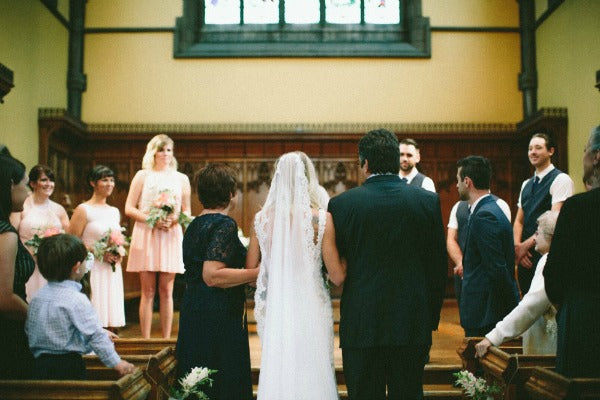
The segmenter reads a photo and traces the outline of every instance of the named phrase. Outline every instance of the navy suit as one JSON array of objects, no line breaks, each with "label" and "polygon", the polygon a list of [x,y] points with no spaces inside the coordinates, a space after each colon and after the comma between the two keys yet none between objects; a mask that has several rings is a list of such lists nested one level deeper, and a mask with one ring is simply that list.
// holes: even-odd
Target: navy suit
[{"label": "navy suit", "polygon": [[426,352],[431,343],[431,331],[437,329],[447,276],[447,259],[439,198],[437,194],[402,183],[398,175],[381,175],[370,177],[363,185],[331,198],[328,209],[332,214],[336,232],[336,242],[341,256],[348,260],[347,275],[341,300],[340,343],[343,353],[344,371],[350,399],[385,400],[387,384],[389,399],[404,398],[419,399],[422,395],[422,378]]},{"label": "navy suit", "polygon": [[514,244],[512,227],[504,214],[492,197],[488,195],[480,200],[471,214],[467,227],[468,231],[463,259],[463,276],[460,309],[461,324],[465,330],[466,336],[483,336],[501,320],[518,304],[519,298],[517,287],[513,272],[514,268]]}]

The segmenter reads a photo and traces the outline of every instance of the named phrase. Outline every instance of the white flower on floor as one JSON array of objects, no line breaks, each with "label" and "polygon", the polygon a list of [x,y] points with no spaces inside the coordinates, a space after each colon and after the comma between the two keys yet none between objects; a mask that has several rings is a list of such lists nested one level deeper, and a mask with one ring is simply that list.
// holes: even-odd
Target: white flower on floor
[{"label": "white flower on floor", "polygon": [[179,383],[181,387],[179,390],[172,388],[170,396],[171,399],[183,400],[194,394],[198,400],[209,400],[209,398],[200,388],[201,385],[207,384],[212,387],[213,380],[210,375],[217,372],[216,370],[211,370],[205,367],[194,367],[188,374],[179,380]]}]

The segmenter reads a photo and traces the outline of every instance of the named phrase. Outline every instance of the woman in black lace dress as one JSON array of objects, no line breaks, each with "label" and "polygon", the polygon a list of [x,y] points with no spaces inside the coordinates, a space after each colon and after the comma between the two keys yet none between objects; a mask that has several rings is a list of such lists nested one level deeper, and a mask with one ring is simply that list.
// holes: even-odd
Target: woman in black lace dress
[{"label": "woman in black lace dress", "polygon": [[35,264],[31,256],[19,239],[17,231],[11,224],[9,218],[11,212],[18,212],[23,210],[23,204],[29,192],[27,185],[28,181],[24,165],[19,161],[7,155],[0,155],[0,342],[2,346],[0,353],[0,379],[24,379],[30,376],[32,369],[33,358],[29,350],[27,339],[24,329],[24,324],[27,312],[25,284],[33,272]]},{"label": "woman in black lace dress", "polygon": [[239,400],[252,399],[252,388],[247,323],[245,313],[245,303],[244,284],[255,282],[259,269],[245,269],[246,250],[238,238],[237,224],[228,214],[232,207],[237,185],[233,169],[221,164],[209,164],[198,173],[197,188],[199,199],[205,209],[192,221],[185,233],[183,241],[183,252],[186,287],[181,306],[177,346],[178,376],[183,376],[195,367],[205,367],[219,371],[211,377],[215,380],[212,388],[202,388],[211,399],[227,400]]}]

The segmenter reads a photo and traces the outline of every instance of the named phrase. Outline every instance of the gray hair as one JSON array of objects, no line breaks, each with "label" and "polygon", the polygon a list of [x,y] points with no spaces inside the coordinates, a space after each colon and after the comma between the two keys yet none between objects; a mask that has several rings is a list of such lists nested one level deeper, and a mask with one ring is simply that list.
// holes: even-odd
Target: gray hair
[{"label": "gray hair", "polygon": [[554,233],[555,228],[557,219],[560,211],[555,211],[549,210],[540,215],[537,219],[538,229],[540,233],[541,233],[549,240],[551,239]]}]

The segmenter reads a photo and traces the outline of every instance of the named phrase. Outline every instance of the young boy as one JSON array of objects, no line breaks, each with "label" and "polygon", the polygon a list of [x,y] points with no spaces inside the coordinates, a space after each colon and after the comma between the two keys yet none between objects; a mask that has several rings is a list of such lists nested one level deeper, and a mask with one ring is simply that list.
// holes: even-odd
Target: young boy
[{"label": "young boy", "polygon": [[86,271],[87,250],[80,239],[72,235],[60,234],[43,239],[37,252],[38,266],[41,274],[48,280],[48,284],[40,290],[30,303],[25,328],[31,350],[35,358],[34,365],[34,379],[71,380],[86,379],[85,365],[81,355],[94,351],[105,365],[115,369],[121,376],[133,372],[135,367],[128,362],[120,359],[107,333],[102,327],[95,311],[89,300],[81,291],[82,286],[79,282]]}]

